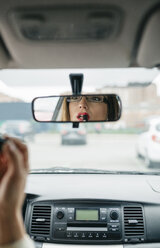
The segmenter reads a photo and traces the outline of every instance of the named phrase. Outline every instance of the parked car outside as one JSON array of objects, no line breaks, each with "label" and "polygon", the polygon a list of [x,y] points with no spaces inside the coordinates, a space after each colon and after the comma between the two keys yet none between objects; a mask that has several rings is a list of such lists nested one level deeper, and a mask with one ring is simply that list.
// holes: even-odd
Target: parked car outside
[{"label": "parked car outside", "polygon": [[146,125],[145,131],[140,134],[138,139],[137,146],[137,156],[144,159],[146,167],[152,167],[156,165],[159,165],[160,167],[160,117],[158,118],[154,118],[149,120]]},{"label": "parked car outside", "polygon": [[79,128],[72,128],[72,126],[64,125],[63,129],[61,131],[61,144],[64,145],[85,145],[87,143],[87,139],[86,130],[84,126],[80,126]]},{"label": "parked car outside", "polygon": [[1,129],[0,130],[2,134],[7,134],[11,136],[16,137],[22,140],[23,141],[33,141],[34,137],[34,132],[32,126],[30,122],[26,120],[7,120],[1,125]]}]

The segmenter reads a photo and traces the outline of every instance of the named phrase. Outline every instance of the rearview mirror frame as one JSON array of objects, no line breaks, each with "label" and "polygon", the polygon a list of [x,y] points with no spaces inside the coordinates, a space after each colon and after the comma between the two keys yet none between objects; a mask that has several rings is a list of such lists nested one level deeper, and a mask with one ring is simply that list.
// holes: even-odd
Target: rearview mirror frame
[{"label": "rearview mirror frame", "polygon": [[84,123],[88,122],[86,123],[92,122],[90,123],[103,122],[114,122],[119,120],[121,116],[122,112],[122,104],[121,100],[119,96],[115,94],[97,94],[93,93],[95,94],[86,94],[76,95],[79,96],[85,97],[88,96],[107,96],[108,100],[109,98],[110,103],[114,104],[114,99],[116,99],[117,103],[117,118],[115,118],[115,114],[116,112],[111,111],[109,112],[109,116],[110,116],[108,120],[96,120],[82,121],[64,121],[54,120],[53,118],[55,113],[53,113],[53,115],[51,119],[49,120],[38,120],[35,115],[35,110],[34,106],[36,101],[39,99],[51,98],[60,97],[61,101],[60,105],[61,104],[62,106],[62,99],[63,101],[66,96],[66,98],[76,96],[74,95],[59,95],[43,96],[37,97],[32,100],[32,115],[34,119],[36,122],[47,123]]}]

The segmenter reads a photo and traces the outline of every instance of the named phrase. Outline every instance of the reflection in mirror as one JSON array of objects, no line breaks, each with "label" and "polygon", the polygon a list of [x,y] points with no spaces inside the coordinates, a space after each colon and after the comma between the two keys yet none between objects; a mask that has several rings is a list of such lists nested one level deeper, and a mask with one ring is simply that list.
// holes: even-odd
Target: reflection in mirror
[{"label": "reflection in mirror", "polygon": [[33,100],[32,105],[32,109],[33,115],[35,120],[41,122],[84,122],[105,121],[115,121],[119,119],[121,115],[121,101],[118,95],[112,94],[104,94],[106,95],[99,94],[93,95],[78,95],[56,96],[38,97]]}]

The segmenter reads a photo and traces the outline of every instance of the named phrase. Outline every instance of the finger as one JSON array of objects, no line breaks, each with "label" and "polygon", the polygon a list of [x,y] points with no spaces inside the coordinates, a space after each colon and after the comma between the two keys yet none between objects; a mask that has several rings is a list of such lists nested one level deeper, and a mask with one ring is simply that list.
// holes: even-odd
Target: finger
[{"label": "finger", "polygon": [[24,186],[26,181],[26,178],[27,174],[25,169],[23,165],[24,165],[22,153],[18,150],[15,144],[11,141],[7,141],[4,148],[4,156],[6,157],[7,163],[6,161],[7,167],[7,169],[5,173],[1,179],[0,184],[4,186],[5,185],[6,189],[12,189],[12,187],[17,187],[16,185],[20,183],[21,186]]},{"label": "finger", "polygon": [[26,145],[22,143],[19,139],[15,138],[5,135],[5,138],[6,136],[7,140],[11,140],[23,154],[25,164],[24,164],[26,171],[29,171],[28,155],[28,149]]},{"label": "finger", "polygon": [[7,158],[4,154],[5,144],[3,146],[3,150],[1,150],[0,157],[0,181],[1,181],[3,177],[7,170],[7,166],[8,168],[7,163]]},{"label": "finger", "polygon": [[7,141],[6,145],[5,154],[7,157],[8,162],[10,166],[8,166],[9,171],[10,170],[13,170],[13,174],[15,172],[17,173],[22,171],[23,170],[23,166],[22,165],[24,164],[23,159],[21,152],[17,149],[16,145],[11,141]]},{"label": "finger", "polygon": [[21,142],[18,138],[12,137],[5,135],[5,137],[9,140],[13,141],[19,149],[23,152],[25,152],[26,157],[27,155],[26,160],[28,157],[28,150],[26,145]]},{"label": "finger", "polygon": [[6,156],[0,155],[0,183],[5,174],[7,170],[7,164],[6,163],[7,161],[5,157]]}]

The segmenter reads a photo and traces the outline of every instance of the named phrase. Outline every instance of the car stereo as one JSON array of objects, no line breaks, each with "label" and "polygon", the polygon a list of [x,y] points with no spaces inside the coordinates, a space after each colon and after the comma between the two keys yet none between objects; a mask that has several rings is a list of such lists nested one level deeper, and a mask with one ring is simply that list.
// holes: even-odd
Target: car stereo
[{"label": "car stereo", "polygon": [[103,205],[97,204],[93,205],[87,204],[73,204],[71,205],[59,204],[54,206],[53,221],[53,236],[54,240],[75,241],[80,241],[77,243],[84,243],[83,242],[91,243],[96,240],[103,243],[110,240],[121,240],[122,236],[121,206]]}]

